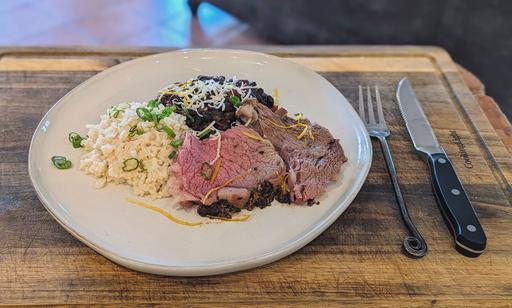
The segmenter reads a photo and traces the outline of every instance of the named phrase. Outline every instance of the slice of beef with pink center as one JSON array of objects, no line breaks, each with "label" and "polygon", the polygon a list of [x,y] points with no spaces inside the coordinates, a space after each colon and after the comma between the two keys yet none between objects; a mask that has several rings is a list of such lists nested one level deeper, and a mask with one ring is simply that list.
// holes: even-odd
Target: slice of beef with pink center
[{"label": "slice of beef with pink center", "polygon": [[270,109],[254,100],[245,100],[236,115],[273,144],[288,166],[288,187],[293,201],[299,204],[313,199],[323,193],[327,184],[337,179],[342,165],[347,159],[338,140],[334,138],[327,129],[304,118],[296,119],[288,117],[286,109],[280,108],[274,112]]},{"label": "slice of beef with pink center", "polygon": [[230,203],[242,207],[248,200],[251,192],[257,185],[265,181],[277,182],[285,171],[285,164],[272,145],[268,140],[264,140],[257,132],[244,126],[238,126],[221,133],[220,138],[214,136],[202,141],[190,133],[186,134],[183,144],[178,152],[177,163],[170,169],[173,174],[169,186],[181,197],[181,201],[200,201],[207,206],[221,199],[226,200]]}]

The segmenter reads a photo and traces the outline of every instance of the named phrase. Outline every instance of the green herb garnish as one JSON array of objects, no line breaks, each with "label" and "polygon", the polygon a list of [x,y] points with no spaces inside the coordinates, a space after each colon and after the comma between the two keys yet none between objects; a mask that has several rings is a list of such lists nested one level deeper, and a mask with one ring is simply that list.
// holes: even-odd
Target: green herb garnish
[{"label": "green herb garnish", "polygon": [[135,125],[131,127],[129,131],[129,136],[132,137],[136,135],[141,135],[145,132],[144,131],[141,127],[140,129],[137,125]]},{"label": "green herb garnish", "polygon": [[134,158],[130,158],[123,161],[123,165],[122,170],[126,172],[134,171],[135,170],[139,167],[140,163],[138,159]]},{"label": "green herb garnish", "polygon": [[130,107],[128,103],[122,103],[116,106],[112,106],[107,112],[109,116],[113,118],[117,118],[121,112]]},{"label": "green herb garnish", "polygon": [[232,94],[229,98],[230,101],[233,106],[237,108],[240,106],[240,100],[237,96],[233,95]]},{"label": "green herb garnish", "polygon": [[177,139],[172,141],[171,141],[170,145],[174,147],[174,148],[178,148],[183,144],[183,140],[181,139]]},{"label": "green herb garnish", "polygon": [[295,113],[294,115],[294,119],[297,120],[301,119],[303,116],[303,114],[301,113]]},{"label": "green herb garnish", "polygon": [[172,114],[176,109],[176,106],[172,105],[174,106],[167,107],[162,110],[159,115],[161,120],[162,119],[165,118]]},{"label": "green herb garnish", "polygon": [[140,107],[136,109],[136,113],[138,117],[144,121],[150,121],[152,118],[152,114],[148,109],[143,107]]},{"label": "green herb garnish", "polygon": [[147,170],[144,165],[143,160],[139,160],[139,166],[140,168],[139,173],[147,171]]},{"label": "green herb garnish", "polygon": [[68,134],[68,140],[72,143],[73,147],[74,148],[78,148],[82,147],[81,142],[81,141],[86,138],[81,137],[78,133],[72,132]]},{"label": "green herb garnish", "polygon": [[63,156],[52,156],[51,159],[53,163],[54,166],[59,169],[69,169],[72,165],[71,161],[67,160],[67,158]]},{"label": "green herb garnish", "polygon": [[202,131],[197,134],[197,137],[202,140],[203,139],[207,138],[211,132],[214,132],[210,129],[208,128]]},{"label": "green herb garnish", "polygon": [[177,154],[177,152],[176,151],[172,151],[168,156],[169,159],[173,159]]},{"label": "green herb garnish", "polygon": [[160,120],[160,119],[159,115],[154,112],[152,112],[150,113],[151,117],[150,119],[155,125],[156,126],[157,126]]},{"label": "green herb garnish", "polygon": [[153,100],[148,101],[147,105],[147,109],[148,107],[150,111],[155,108],[158,104],[158,101],[155,99],[151,99]]},{"label": "green herb garnish", "polygon": [[169,127],[165,125],[162,125],[162,129],[170,138],[174,138],[176,135],[174,131]]}]

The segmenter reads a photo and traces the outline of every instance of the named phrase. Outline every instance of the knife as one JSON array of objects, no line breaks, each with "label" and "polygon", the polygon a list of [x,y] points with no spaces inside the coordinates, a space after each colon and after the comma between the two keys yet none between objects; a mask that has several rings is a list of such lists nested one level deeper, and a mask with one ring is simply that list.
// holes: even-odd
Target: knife
[{"label": "knife", "polygon": [[456,250],[467,257],[478,257],[485,249],[487,240],[483,229],[468,197],[452,165],[445,152],[438,142],[408,79],[404,78],[399,83],[396,94],[400,109],[415,148],[428,163],[432,180],[432,185],[438,206],[454,236]]}]

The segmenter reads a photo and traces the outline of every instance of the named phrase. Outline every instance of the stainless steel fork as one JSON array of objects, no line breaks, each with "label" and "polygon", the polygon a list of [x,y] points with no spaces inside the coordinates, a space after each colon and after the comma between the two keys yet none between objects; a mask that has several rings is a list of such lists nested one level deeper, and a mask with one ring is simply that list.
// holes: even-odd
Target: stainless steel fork
[{"label": "stainless steel fork", "polygon": [[422,257],[426,255],[427,251],[427,244],[413,223],[408,213],[406,205],[399,184],[397,174],[389,146],[387,142],[387,137],[391,134],[385,122],[382,104],[378,86],[375,86],[375,95],[377,115],[377,120],[376,122],[372,100],[372,92],[369,86],[366,87],[367,93],[367,103],[368,119],[365,114],[365,106],[363,94],[363,87],[359,85],[359,114],[366,126],[370,136],[379,140],[386,163],[397,201],[399,205],[401,215],[406,226],[410,234],[403,239],[403,246],[406,252],[415,257]]}]

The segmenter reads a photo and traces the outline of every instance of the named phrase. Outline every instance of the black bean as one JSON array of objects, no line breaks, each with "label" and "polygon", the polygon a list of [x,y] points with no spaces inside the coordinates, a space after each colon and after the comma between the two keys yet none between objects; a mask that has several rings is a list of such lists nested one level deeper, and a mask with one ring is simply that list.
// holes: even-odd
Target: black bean
[{"label": "black bean", "polygon": [[163,95],[162,95],[159,101],[159,103],[161,103],[166,106],[170,106],[173,105],[177,102],[182,102],[181,98],[177,95],[173,94],[165,94]]},{"label": "black bean", "polygon": [[203,205],[199,205],[197,209],[198,214],[203,217],[208,216],[226,218],[232,218],[232,214],[237,213],[241,211],[241,209],[235,206],[230,204],[225,200],[220,200],[208,206]]}]

